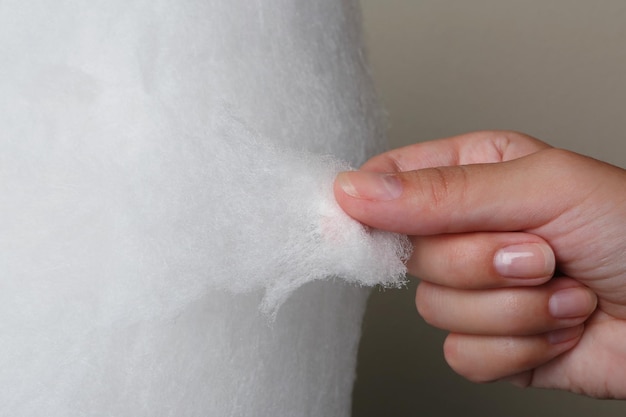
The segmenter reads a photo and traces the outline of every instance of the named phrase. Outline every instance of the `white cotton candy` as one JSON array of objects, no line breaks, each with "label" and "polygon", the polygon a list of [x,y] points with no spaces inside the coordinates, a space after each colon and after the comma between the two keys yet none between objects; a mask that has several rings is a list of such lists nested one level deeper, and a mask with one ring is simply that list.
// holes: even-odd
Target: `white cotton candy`
[{"label": "white cotton candy", "polygon": [[367,292],[358,286],[401,284],[409,249],[406,237],[366,228],[343,213],[332,196],[335,173],[356,166],[381,148],[383,142],[375,100],[362,58],[358,11],[354,2],[290,0],[272,2],[140,0],[75,1],[11,0],[0,3],[0,367],[0,416],[348,416],[361,317]]}]

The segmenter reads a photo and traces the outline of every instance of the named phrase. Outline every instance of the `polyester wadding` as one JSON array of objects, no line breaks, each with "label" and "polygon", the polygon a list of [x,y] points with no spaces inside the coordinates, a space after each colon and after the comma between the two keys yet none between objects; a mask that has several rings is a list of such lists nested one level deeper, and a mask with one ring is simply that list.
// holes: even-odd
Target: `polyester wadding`
[{"label": "polyester wadding", "polygon": [[336,172],[358,164],[382,149],[383,137],[377,105],[363,59],[358,9],[355,1],[282,0],[267,2],[199,0],[103,0],[89,1],[7,0],[0,5],[0,416],[347,416],[366,291],[360,285],[398,285],[404,276],[408,246],[406,237],[366,228],[343,213],[333,198],[332,185]]}]

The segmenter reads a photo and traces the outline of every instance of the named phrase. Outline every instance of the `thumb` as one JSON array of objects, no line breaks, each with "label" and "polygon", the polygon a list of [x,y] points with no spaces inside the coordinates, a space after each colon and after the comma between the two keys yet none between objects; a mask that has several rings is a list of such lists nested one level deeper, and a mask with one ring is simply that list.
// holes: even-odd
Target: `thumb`
[{"label": "thumb", "polygon": [[367,171],[344,172],[339,174],[335,183],[335,196],[341,207],[352,217],[375,228],[411,235],[422,235],[484,231],[517,231],[540,227],[577,203],[576,198],[586,194],[581,188],[580,177],[577,173],[576,154],[556,149],[550,148],[508,162],[429,168],[406,172],[382,173]]}]

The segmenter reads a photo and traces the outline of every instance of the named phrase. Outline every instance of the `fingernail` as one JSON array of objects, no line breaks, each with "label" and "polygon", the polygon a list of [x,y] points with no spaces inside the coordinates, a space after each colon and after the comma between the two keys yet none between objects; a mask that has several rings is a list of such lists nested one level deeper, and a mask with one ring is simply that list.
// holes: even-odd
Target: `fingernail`
[{"label": "fingernail", "polygon": [[553,294],[549,300],[549,310],[552,316],[556,318],[573,318],[586,316],[595,310],[596,302],[587,289],[578,287],[561,290]]},{"label": "fingernail", "polygon": [[505,247],[499,250],[494,257],[494,265],[498,273],[504,277],[515,278],[537,278],[552,275],[555,267],[555,259],[552,251],[547,245],[541,244],[522,244]]},{"label": "fingernail", "polygon": [[351,171],[338,174],[337,178],[337,182],[344,192],[351,196],[356,198],[380,201],[388,201],[398,198],[402,193],[403,188],[402,183],[395,175],[390,174],[362,171]]},{"label": "fingernail", "polygon": [[551,332],[547,334],[548,341],[552,344],[557,344],[569,341],[579,337],[582,334],[584,326],[580,325],[570,328],[557,330]]}]

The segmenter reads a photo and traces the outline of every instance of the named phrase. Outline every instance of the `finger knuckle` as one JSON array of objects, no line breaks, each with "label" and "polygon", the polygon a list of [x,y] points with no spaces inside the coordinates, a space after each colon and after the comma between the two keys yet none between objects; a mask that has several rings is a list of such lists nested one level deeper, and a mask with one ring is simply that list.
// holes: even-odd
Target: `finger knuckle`
[{"label": "finger knuckle", "polygon": [[464,197],[463,195],[468,183],[468,177],[465,167],[460,166],[454,167],[439,167],[431,168],[424,170],[416,189],[421,193],[418,197],[421,201],[426,202],[427,206],[431,212],[435,213],[453,207],[462,201]]},{"label": "finger knuckle", "polygon": [[569,183],[575,183],[580,176],[580,174],[585,172],[581,168],[587,165],[588,158],[584,157],[573,152],[557,148],[551,148],[545,150],[539,154],[539,158],[543,158],[542,162],[544,166],[550,169],[555,173],[558,173],[558,178],[560,182]]}]

